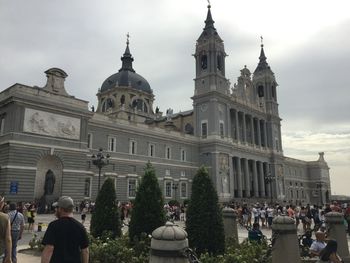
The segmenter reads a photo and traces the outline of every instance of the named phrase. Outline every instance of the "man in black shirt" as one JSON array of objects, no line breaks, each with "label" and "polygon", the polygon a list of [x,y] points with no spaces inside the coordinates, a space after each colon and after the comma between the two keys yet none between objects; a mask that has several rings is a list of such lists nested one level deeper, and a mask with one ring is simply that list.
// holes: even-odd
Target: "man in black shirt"
[{"label": "man in black shirt", "polygon": [[63,195],[57,202],[52,205],[55,207],[55,214],[58,219],[50,223],[44,236],[42,243],[45,247],[42,253],[41,263],[88,263],[89,259],[89,252],[88,247],[89,243],[86,231],[83,225],[73,218],[73,212],[74,204],[72,198]]}]

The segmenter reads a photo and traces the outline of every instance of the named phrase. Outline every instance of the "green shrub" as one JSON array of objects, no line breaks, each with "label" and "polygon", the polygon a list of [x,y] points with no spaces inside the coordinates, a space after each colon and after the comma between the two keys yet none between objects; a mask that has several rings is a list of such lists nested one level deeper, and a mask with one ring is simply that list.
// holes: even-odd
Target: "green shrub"
[{"label": "green shrub", "polygon": [[95,238],[90,235],[90,244],[89,249],[90,259],[90,263],[109,263],[113,262],[130,263],[149,263],[150,238],[146,236],[142,236],[139,242],[133,247],[131,247],[128,237],[124,235],[120,238],[114,239],[106,233],[100,238]]},{"label": "green shrub", "polygon": [[253,242],[245,241],[240,244],[235,243],[232,239],[228,239],[226,245],[225,254],[216,256],[212,256],[207,253],[203,253],[200,258],[201,263],[271,263],[271,257],[267,257],[268,246],[265,241],[260,244]]},{"label": "green shrub", "polygon": [[139,239],[142,233],[150,234],[157,228],[165,224],[165,218],[164,205],[162,193],[158,183],[158,180],[155,174],[155,171],[150,162],[148,162],[145,168],[145,173],[141,180],[140,184],[137,190],[136,197],[133,206],[131,215],[131,219],[129,225],[129,237],[132,242],[135,238]]},{"label": "green shrub", "polygon": [[104,183],[98,195],[96,200],[94,212],[92,213],[90,229],[91,234],[95,237],[99,237],[106,231],[111,232],[113,237],[120,236],[121,234],[121,224],[120,220],[119,211],[116,200],[116,194],[113,180],[109,177]]},{"label": "green shrub", "polygon": [[211,255],[221,254],[224,252],[225,244],[225,240],[222,216],[221,210],[218,203],[218,197],[216,191],[210,178],[207,169],[204,167],[200,167],[193,180],[192,187],[192,193],[188,207],[187,212],[186,230],[188,234],[189,244],[191,248],[195,249],[196,253],[200,254],[202,253],[207,252]]}]

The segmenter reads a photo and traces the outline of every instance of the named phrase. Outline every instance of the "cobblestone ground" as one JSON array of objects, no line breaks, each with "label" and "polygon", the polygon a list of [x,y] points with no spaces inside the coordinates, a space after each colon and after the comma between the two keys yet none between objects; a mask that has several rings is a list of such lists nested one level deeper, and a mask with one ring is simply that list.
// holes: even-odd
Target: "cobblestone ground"
[{"label": "cobblestone ground", "polygon": [[[30,232],[27,230],[24,231],[23,238],[18,243],[18,251],[29,248],[29,242],[35,233],[39,237],[43,236],[46,230],[48,224],[55,219],[54,214],[46,214],[44,215],[37,215],[36,219],[34,232]],[[18,263],[40,263],[40,256],[34,256],[19,252],[18,255]],[[241,243],[247,237],[247,230],[239,225],[238,227],[238,235]],[[91,215],[88,214],[84,225],[89,232]],[[269,238],[271,237],[271,230],[266,228],[261,228],[262,232]],[[40,232],[37,231],[38,222],[42,223],[42,231]],[[80,214],[74,214],[74,217],[80,222]],[[174,222],[180,226],[184,226],[184,222],[176,221],[178,222]],[[302,230],[299,226],[298,234],[302,234]],[[124,234],[127,230],[127,227],[124,227],[123,230]],[[350,239],[348,235],[348,243],[350,248]]]}]

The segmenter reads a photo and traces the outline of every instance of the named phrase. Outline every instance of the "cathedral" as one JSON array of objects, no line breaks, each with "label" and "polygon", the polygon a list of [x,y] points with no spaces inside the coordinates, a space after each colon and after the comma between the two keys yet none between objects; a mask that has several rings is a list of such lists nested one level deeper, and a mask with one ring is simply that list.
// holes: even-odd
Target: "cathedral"
[{"label": "cathedral", "polygon": [[45,71],[47,81],[45,87],[31,86],[16,83],[0,93],[0,189],[8,200],[19,201],[45,200],[50,203],[62,195],[69,195],[75,200],[94,200],[106,177],[114,179],[118,201],[125,202],[133,200],[145,166],[149,160],[154,167],[165,201],[175,200],[182,202],[190,197],[192,180],[199,167],[203,165],[207,167],[221,202],[241,201],[256,202],[276,201],[297,204],[320,204],[329,201],[331,191],[328,166],[322,153],[311,162],[286,157],[283,153],[281,130],[281,120],[278,109],[278,85],[275,75],[267,61],[263,44],[261,46],[256,68],[252,72],[245,66],[232,86],[225,74],[226,54],[223,41],[214,25],[209,4],[204,27],[195,44],[195,71],[193,99],[193,108],[186,111],[175,113],[170,108],[164,113],[154,106],[154,93],[148,81],[135,71],[128,39],[119,71],[106,78],[97,92],[98,106],[90,111],[88,102],[67,94],[64,83],[68,73],[58,68],[51,68]]}]

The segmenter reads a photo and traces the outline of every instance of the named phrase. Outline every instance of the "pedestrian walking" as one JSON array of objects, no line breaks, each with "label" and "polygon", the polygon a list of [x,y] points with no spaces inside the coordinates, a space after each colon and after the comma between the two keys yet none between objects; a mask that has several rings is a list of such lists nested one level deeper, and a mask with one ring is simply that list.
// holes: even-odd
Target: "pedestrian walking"
[{"label": "pedestrian walking", "polygon": [[55,208],[55,214],[58,219],[50,223],[42,241],[44,248],[41,259],[41,263],[89,263],[89,248],[88,250],[89,243],[85,227],[80,222],[73,218],[74,203],[72,198],[67,196],[61,196],[58,201],[53,204]]},{"label": "pedestrian walking", "polygon": [[11,227],[12,248],[12,252],[11,256],[12,260],[13,263],[17,263],[17,247],[18,239],[19,241],[22,237],[23,232],[25,223],[23,214],[18,211],[17,212],[17,207],[15,203],[10,203],[9,208],[10,211],[8,213],[9,218]]},{"label": "pedestrian walking", "polygon": [[[12,251],[11,234],[10,230],[11,228],[9,218],[7,214],[0,212],[0,258],[0,262],[7,263],[12,263],[11,256]],[[5,197],[0,196],[0,211],[2,211],[3,208],[5,203],[4,198]],[[7,252],[5,256],[5,251],[9,252],[8,253]]]}]

